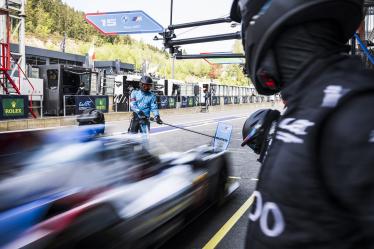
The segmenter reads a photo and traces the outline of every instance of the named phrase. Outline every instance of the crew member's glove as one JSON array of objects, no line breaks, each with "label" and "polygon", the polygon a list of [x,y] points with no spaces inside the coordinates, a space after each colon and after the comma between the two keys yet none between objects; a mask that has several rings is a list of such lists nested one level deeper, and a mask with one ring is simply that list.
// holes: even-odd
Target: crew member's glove
[{"label": "crew member's glove", "polygon": [[146,119],[147,118],[143,111],[139,111],[137,114],[140,120],[141,119]]},{"label": "crew member's glove", "polygon": [[155,115],[155,120],[157,124],[163,124],[163,121],[159,118],[161,117],[157,115],[156,117]]}]

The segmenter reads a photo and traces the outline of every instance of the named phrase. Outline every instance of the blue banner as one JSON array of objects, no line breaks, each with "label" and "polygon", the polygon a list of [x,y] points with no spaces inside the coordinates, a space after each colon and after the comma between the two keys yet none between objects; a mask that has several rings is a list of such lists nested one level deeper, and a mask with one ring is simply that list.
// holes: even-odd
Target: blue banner
[{"label": "blue banner", "polygon": [[232,97],[228,96],[224,97],[224,102],[225,106],[227,104],[232,104],[233,102],[232,101]]},{"label": "blue banner", "polygon": [[188,97],[186,96],[182,96],[181,104],[181,108],[185,108],[188,107]]},{"label": "blue banner", "polygon": [[169,107],[169,103],[168,98],[167,96],[160,96],[160,109],[167,109]]},{"label": "blue banner", "polygon": [[103,112],[106,113],[109,111],[109,97],[107,96],[85,96],[81,95],[83,96],[75,96],[75,114],[82,114],[85,110],[94,108]]},{"label": "blue banner", "polygon": [[216,96],[213,96],[212,99],[212,104],[213,106],[220,105],[220,97]]}]

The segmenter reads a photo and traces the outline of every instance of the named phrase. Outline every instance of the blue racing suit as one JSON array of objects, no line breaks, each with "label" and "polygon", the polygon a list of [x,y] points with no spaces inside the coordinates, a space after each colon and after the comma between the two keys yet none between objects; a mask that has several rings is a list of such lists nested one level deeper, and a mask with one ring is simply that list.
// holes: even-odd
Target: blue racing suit
[{"label": "blue racing suit", "polygon": [[152,93],[139,90],[135,90],[131,92],[130,101],[130,106],[132,111],[138,114],[141,110],[149,119],[151,111],[154,115],[155,116],[159,116],[158,106],[157,105],[156,96]]},{"label": "blue racing suit", "polygon": [[131,121],[130,127],[129,128],[129,132],[134,133],[138,133],[139,131],[146,132],[141,130],[141,122],[145,122],[149,129],[150,125],[148,120],[141,119],[139,114],[143,113],[146,118],[149,118],[151,113],[152,112],[154,116],[159,116],[158,106],[157,105],[156,96],[151,92],[147,92],[139,90],[135,90],[131,92],[130,101],[130,107],[133,112],[133,118]]}]

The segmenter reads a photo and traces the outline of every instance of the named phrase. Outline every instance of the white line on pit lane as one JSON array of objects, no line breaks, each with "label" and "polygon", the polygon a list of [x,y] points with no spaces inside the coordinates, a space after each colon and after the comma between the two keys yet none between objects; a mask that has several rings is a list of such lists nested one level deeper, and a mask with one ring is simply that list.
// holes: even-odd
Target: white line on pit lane
[{"label": "white line on pit lane", "polygon": [[[228,117],[233,117],[233,115],[223,116],[225,117],[218,116],[216,117],[214,116],[208,119],[204,119],[190,122],[180,123],[179,123],[172,124],[177,126],[184,125],[189,125],[197,123],[206,122],[212,122],[217,119],[224,119]],[[125,119],[123,120],[107,122],[106,124],[113,124],[125,121],[129,119]],[[248,117],[248,115],[235,115],[235,118],[243,118]],[[224,121],[220,121],[218,122],[223,122],[227,120],[222,120]],[[166,127],[164,126],[157,126],[160,127]]]},{"label": "white line on pit lane", "polygon": [[[240,116],[232,119],[220,120],[219,121],[211,120],[211,122],[207,122],[203,124],[196,125],[184,127],[181,128],[188,128],[186,129],[200,127],[215,124],[220,122],[233,121],[238,120],[246,118],[246,116]],[[155,136],[160,134],[171,133],[169,132],[183,131],[177,128],[173,128],[171,129],[166,131],[162,131],[149,134],[151,136]],[[127,134],[122,132],[117,132],[115,133],[110,134],[113,135],[118,135]],[[169,127],[166,125],[161,125],[163,126],[158,126],[157,128],[165,127]],[[178,124],[179,126],[189,124],[187,123],[181,123],[183,124]],[[221,118],[224,119],[225,117]]]},{"label": "white line on pit lane", "polygon": [[[240,118],[236,118],[220,121],[213,121],[209,123],[206,123],[199,125],[184,127],[181,128],[188,128],[186,129],[199,127],[215,124],[220,122],[233,121],[238,120],[246,118],[247,117],[238,117]],[[165,131],[154,133],[149,134],[152,136],[171,132],[180,131],[182,131],[176,128],[175,128],[167,131]],[[166,126],[159,126],[162,127],[168,127]]]}]

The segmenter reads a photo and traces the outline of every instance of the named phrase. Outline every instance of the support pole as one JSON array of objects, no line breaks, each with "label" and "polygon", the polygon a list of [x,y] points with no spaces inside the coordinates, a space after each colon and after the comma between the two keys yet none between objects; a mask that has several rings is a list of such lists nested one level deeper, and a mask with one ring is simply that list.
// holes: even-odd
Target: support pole
[{"label": "support pole", "polygon": [[171,4],[170,15],[170,26],[172,26],[173,14],[173,0],[171,0]]},{"label": "support pole", "polygon": [[176,78],[175,77],[175,62],[176,56],[177,55],[173,54],[171,60],[172,58],[172,79]]},{"label": "support pole", "polygon": [[26,17],[25,12],[25,8],[26,0],[21,0],[21,6],[20,10],[21,10],[20,16],[20,20],[19,39],[19,52],[21,56],[20,66],[23,71],[26,72],[26,60],[25,41],[25,19]]},{"label": "support pole", "polygon": [[351,53],[352,55],[356,55],[356,39],[354,35],[351,39]]},{"label": "support pole", "polygon": [[168,28],[170,30],[180,29],[194,27],[209,25],[216,24],[224,23],[228,23],[232,20],[228,17],[225,18],[220,18],[207,20],[194,22],[189,23],[177,24],[174,25],[170,24]]},{"label": "support pole", "polygon": [[355,35],[356,39],[364,53],[368,58],[370,62],[374,65],[374,58],[373,56],[368,49],[365,44],[361,39],[359,35],[359,34],[356,33]]},{"label": "support pole", "polygon": [[[171,67],[172,72],[171,73],[172,75],[171,76],[173,80],[175,76],[175,55],[173,52],[172,56],[171,61],[172,59],[172,69]],[[168,26],[172,26],[173,18],[173,0],[171,0],[170,16],[170,25]]]},{"label": "support pole", "polygon": [[230,58],[245,58],[245,55],[243,54],[190,54],[188,55],[176,55],[176,59],[184,59],[182,60],[189,59],[213,59]]},{"label": "support pole", "polygon": [[216,35],[199,37],[182,39],[176,40],[171,40],[167,42],[166,41],[166,45],[169,47],[172,47],[182,45],[192,44],[201,43],[211,42],[220,41],[237,39],[241,39],[241,32],[237,31],[239,32],[224,34]]}]

